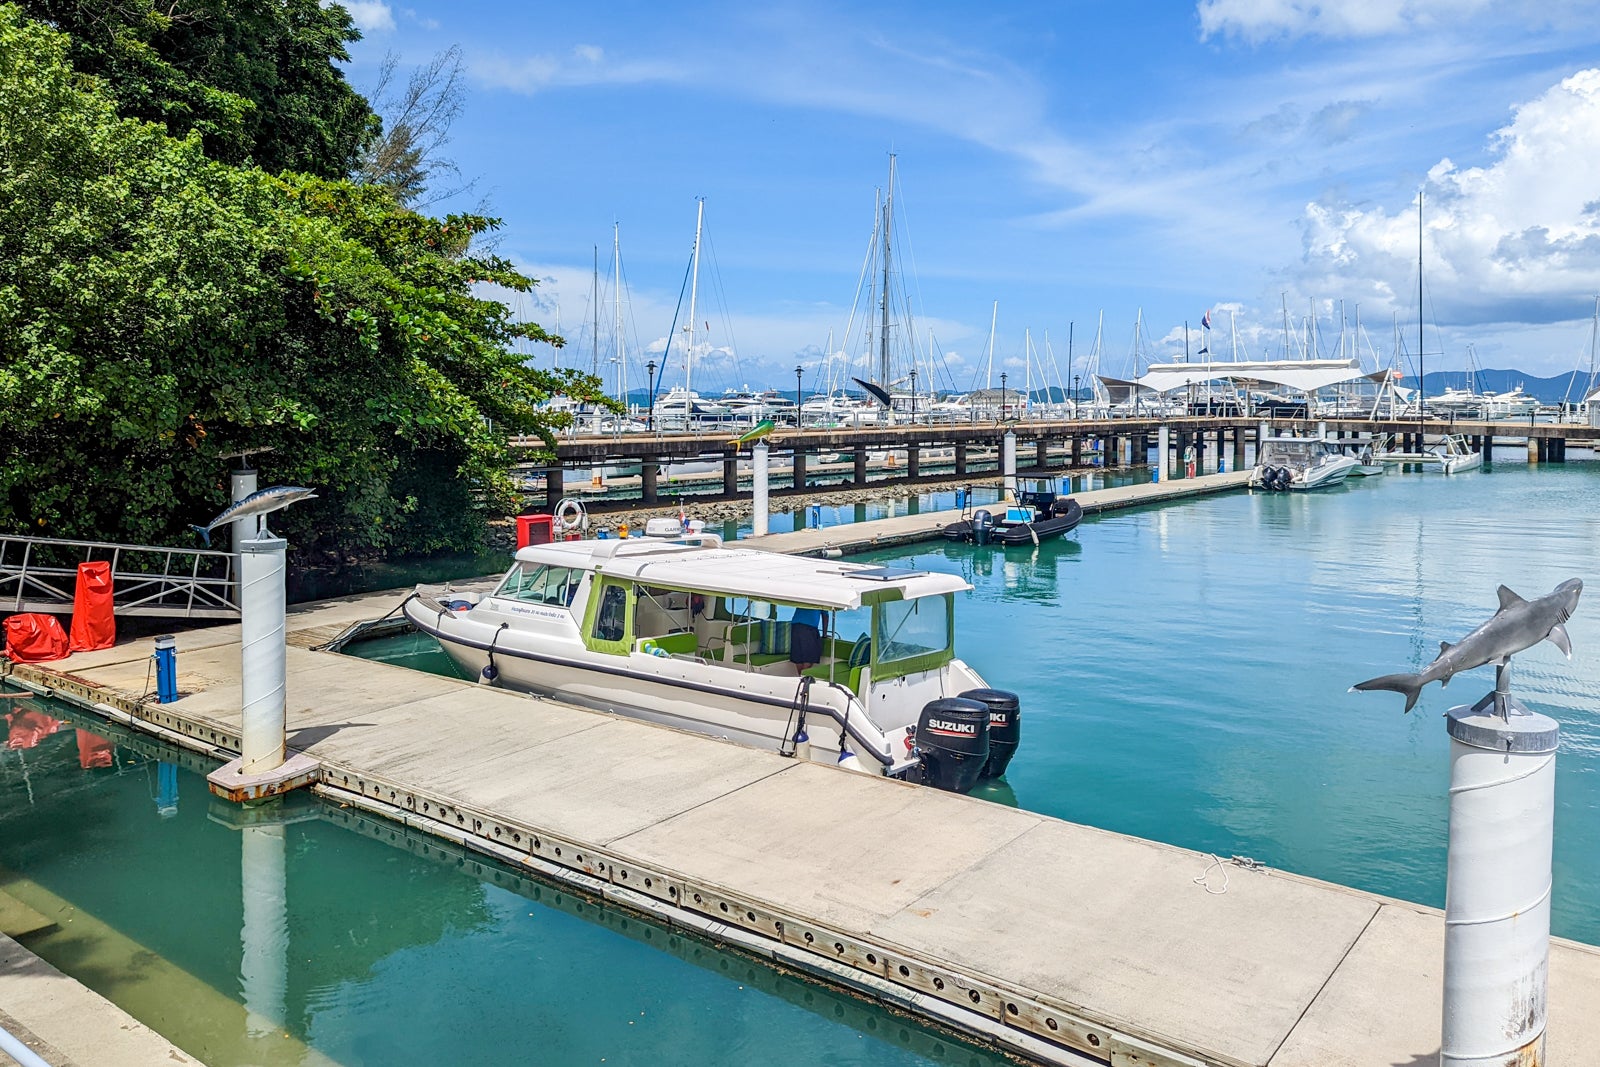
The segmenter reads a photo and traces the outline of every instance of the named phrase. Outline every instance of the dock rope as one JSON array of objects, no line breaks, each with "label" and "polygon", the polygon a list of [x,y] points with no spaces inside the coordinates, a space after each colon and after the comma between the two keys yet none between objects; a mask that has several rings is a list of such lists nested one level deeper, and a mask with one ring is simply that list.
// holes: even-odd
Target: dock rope
[{"label": "dock rope", "polygon": [[[1228,890],[1230,881],[1227,866],[1231,864],[1246,870],[1266,870],[1265,864],[1250,857],[1239,855],[1232,855],[1226,863],[1214,853],[1208,853],[1210,860],[1200,875],[1192,879],[1193,883],[1202,886],[1208,895],[1224,895]],[[1212,870],[1221,871],[1222,881],[1220,888],[1213,888],[1211,881]]]}]

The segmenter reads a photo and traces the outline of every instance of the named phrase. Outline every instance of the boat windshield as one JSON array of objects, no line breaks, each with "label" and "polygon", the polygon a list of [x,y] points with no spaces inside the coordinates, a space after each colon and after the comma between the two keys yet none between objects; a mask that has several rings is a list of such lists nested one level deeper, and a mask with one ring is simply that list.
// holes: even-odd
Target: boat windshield
[{"label": "boat windshield", "polygon": [[519,562],[509,572],[494,595],[524,601],[565,607],[569,605],[583,576],[584,571],[558,566]]},{"label": "boat windshield", "polygon": [[895,663],[931,655],[942,656],[952,648],[953,595],[946,594],[881,604],[876,610],[875,644],[877,661],[882,664]]}]

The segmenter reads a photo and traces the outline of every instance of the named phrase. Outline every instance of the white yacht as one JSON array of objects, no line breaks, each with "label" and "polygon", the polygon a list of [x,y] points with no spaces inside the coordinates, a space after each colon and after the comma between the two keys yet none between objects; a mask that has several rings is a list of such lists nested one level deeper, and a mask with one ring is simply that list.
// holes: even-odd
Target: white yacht
[{"label": "white yacht", "polygon": [[991,688],[954,653],[954,595],[972,587],[959,576],[724,547],[712,534],[677,538],[568,541],[522,548],[498,588],[485,596],[421,586],[402,606],[411,625],[437,639],[458,666],[481,681],[808,758],[966,793],[981,777],[1002,775],[1016,747],[1019,713],[1016,695]]},{"label": "white yacht", "polygon": [[1272,491],[1317,489],[1342,483],[1358,465],[1358,460],[1343,453],[1334,443],[1317,438],[1280,437],[1269,437],[1262,443],[1257,463],[1249,481],[1251,487]]}]

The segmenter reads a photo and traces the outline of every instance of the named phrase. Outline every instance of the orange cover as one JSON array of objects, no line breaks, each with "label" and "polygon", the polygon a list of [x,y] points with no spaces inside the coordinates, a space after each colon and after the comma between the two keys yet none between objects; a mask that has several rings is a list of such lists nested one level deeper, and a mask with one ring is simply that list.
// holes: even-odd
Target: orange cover
[{"label": "orange cover", "polygon": [[5,653],[13,662],[41,662],[65,658],[68,654],[68,640],[58,621],[51,615],[24,612],[5,619]]},{"label": "orange cover", "polygon": [[82,652],[112,647],[115,643],[115,624],[111,567],[107,560],[79,563],[70,636],[70,652]]}]

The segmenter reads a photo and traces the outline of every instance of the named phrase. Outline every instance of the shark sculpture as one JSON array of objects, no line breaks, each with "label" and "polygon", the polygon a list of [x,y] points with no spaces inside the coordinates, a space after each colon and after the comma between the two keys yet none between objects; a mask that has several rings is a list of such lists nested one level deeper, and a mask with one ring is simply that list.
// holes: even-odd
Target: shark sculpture
[{"label": "shark sculpture", "polygon": [[275,486],[255,492],[232,504],[205,526],[190,526],[201,535],[206,546],[211,547],[210,534],[213,529],[242,518],[265,515],[305,499],[315,499],[314,489],[291,486]]},{"label": "shark sculpture", "polygon": [[1544,640],[1552,641],[1570,660],[1572,647],[1564,624],[1575,611],[1582,589],[1582,580],[1573,578],[1560,584],[1549,594],[1531,601],[1522,598],[1504,585],[1498,586],[1499,608],[1495,615],[1456,643],[1441,642],[1439,656],[1420,673],[1384,675],[1358,683],[1352,687],[1353,691],[1385,690],[1405,694],[1405,712],[1414,707],[1424,686],[1435,680],[1446,686],[1454,674],[1488,664],[1506,665],[1512,656]]}]

